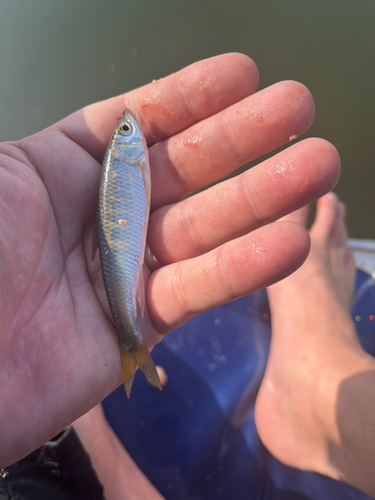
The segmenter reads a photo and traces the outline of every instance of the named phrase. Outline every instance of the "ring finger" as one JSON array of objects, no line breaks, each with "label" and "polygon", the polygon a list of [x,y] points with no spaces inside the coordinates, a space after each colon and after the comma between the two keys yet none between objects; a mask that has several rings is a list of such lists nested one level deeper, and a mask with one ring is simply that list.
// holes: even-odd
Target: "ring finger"
[{"label": "ring finger", "polygon": [[329,143],[321,139],[308,139],[294,145],[238,176],[216,185],[205,191],[179,202],[162,207],[151,214],[148,237],[148,242],[151,250],[161,264],[167,264],[194,257],[205,253],[230,240],[237,238],[277,219],[317,199],[333,188],[337,181],[340,171],[340,158],[335,148]]}]

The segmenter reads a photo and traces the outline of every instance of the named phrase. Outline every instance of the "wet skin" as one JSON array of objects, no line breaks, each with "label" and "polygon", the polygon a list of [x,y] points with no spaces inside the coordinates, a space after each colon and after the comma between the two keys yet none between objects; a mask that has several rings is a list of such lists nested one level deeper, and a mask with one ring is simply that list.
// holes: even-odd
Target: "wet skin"
[{"label": "wet skin", "polygon": [[[268,288],[272,322],[272,338],[270,354],[265,375],[256,403],[256,419],[258,431],[264,443],[277,458],[288,465],[325,474],[334,479],[344,481],[370,494],[375,495],[375,483],[373,469],[375,458],[374,398],[375,386],[375,360],[363,350],[359,343],[354,326],[349,315],[349,308],[354,288],[355,268],[354,257],[346,245],[345,207],[331,192],[318,202],[316,219],[310,231],[311,241],[311,251],[305,263],[292,275]],[[302,209],[285,218],[302,225],[306,224],[307,210]]]}]

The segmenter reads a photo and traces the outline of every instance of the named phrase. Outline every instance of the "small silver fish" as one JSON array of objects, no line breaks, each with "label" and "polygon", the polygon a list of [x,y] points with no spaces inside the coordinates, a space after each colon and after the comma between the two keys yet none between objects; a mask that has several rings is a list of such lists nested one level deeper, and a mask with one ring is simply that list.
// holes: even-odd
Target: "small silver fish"
[{"label": "small silver fish", "polygon": [[100,182],[97,215],[93,238],[92,263],[99,248],[103,277],[107,296],[118,339],[121,357],[122,375],[126,393],[129,398],[137,366],[161,389],[159,376],[143,339],[138,322],[139,314],[144,314],[145,306],[145,287],[143,275],[143,269],[150,204],[150,196],[151,182],[147,143],[135,117],[127,108],[122,115],[113,133],[104,157]]}]

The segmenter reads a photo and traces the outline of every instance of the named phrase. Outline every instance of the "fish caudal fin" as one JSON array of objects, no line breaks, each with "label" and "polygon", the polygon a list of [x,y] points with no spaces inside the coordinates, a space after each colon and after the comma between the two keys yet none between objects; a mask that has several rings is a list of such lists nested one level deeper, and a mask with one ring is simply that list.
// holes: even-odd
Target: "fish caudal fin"
[{"label": "fish caudal fin", "polygon": [[160,381],[159,376],[152,359],[145,344],[143,343],[136,347],[128,350],[120,346],[121,362],[123,381],[127,397],[129,398],[133,381],[137,367],[139,367],[144,374],[161,390],[162,388]]}]

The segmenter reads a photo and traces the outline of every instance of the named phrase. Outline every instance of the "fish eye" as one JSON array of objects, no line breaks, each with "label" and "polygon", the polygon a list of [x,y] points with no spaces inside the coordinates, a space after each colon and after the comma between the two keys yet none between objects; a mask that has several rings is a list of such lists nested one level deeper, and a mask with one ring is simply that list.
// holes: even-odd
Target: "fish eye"
[{"label": "fish eye", "polygon": [[119,127],[119,131],[122,135],[127,136],[131,134],[132,132],[132,126],[128,123],[122,123]]}]

